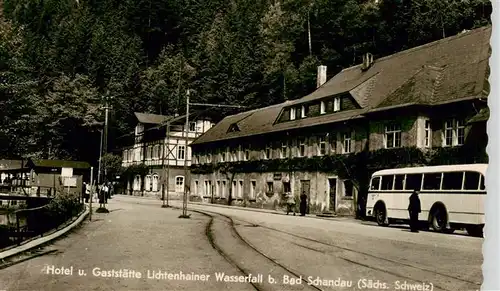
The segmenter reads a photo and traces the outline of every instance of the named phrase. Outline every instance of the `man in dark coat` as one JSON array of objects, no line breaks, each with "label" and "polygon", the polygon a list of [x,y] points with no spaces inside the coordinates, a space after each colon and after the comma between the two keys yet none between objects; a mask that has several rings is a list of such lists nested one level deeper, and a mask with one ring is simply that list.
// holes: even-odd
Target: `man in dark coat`
[{"label": "man in dark coat", "polygon": [[307,207],[307,196],[304,192],[300,197],[300,210],[301,216],[305,216]]},{"label": "man in dark coat", "polygon": [[410,219],[410,224],[411,232],[418,232],[419,216],[420,211],[421,213],[421,204],[418,194],[419,196],[419,192],[418,190],[414,190],[409,199],[409,204],[408,208]]}]

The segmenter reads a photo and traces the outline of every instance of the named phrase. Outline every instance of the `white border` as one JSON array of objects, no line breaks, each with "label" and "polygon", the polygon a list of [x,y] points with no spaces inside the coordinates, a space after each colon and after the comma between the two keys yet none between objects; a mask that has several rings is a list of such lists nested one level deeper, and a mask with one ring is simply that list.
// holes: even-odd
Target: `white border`
[{"label": "white border", "polygon": [[500,209],[499,205],[498,190],[500,189],[499,180],[499,150],[498,152],[499,145],[498,141],[499,133],[499,123],[497,111],[498,103],[496,92],[499,92],[499,85],[498,70],[500,62],[500,56],[498,51],[500,38],[498,34],[496,21],[499,5],[497,1],[492,1],[493,11],[491,16],[492,22],[492,34],[490,42],[492,50],[492,53],[489,61],[491,72],[489,79],[490,85],[490,94],[488,100],[488,104],[490,108],[490,116],[487,129],[489,140],[487,150],[489,157],[489,164],[486,179],[486,185],[488,193],[485,202],[485,218],[486,222],[484,232],[485,239],[483,245],[483,284],[480,290],[500,290],[500,243],[498,235],[499,226],[499,213]]}]

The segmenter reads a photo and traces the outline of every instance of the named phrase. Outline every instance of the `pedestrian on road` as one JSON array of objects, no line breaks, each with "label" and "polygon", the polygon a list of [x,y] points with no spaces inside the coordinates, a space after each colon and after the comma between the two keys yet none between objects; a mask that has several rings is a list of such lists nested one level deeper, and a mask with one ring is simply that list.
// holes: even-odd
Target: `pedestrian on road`
[{"label": "pedestrian on road", "polygon": [[307,207],[307,196],[304,192],[300,197],[300,210],[301,216],[305,216]]},{"label": "pedestrian on road", "polygon": [[86,183],[84,182],[85,203],[89,203],[89,200],[91,192],[90,186]]},{"label": "pedestrian on road", "polygon": [[409,204],[408,208],[410,219],[410,224],[411,232],[419,232],[419,225],[418,227],[419,221],[419,214],[421,211],[421,204],[418,194],[419,196],[419,190],[415,189],[411,195],[409,199]]},{"label": "pedestrian on road", "polygon": [[288,192],[286,196],[287,198],[286,202],[287,204],[287,215],[291,212],[293,212],[294,217],[295,215],[295,199],[294,195],[290,192]]}]

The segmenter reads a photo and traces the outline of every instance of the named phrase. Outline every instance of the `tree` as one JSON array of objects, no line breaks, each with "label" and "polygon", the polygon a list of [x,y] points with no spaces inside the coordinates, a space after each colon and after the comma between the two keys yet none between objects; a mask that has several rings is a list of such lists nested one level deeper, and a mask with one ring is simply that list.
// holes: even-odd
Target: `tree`
[{"label": "tree", "polygon": [[117,176],[121,176],[123,174],[124,170],[122,166],[122,160],[121,156],[116,155],[110,153],[104,154],[101,159],[101,161],[104,173],[106,173],[105,178],[105,180],[110,181],[111,181],[115,180]]}]

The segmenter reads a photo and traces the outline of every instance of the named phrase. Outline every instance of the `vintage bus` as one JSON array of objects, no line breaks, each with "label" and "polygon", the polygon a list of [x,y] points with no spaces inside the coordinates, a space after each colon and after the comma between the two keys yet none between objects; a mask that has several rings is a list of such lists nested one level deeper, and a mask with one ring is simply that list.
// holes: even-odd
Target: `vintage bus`
[{"label": "vintage bus", "polygon": [[380,226],[385,226],[398,221],[408,222],[409,218],[408,209],[410,195],[415,190],[420,190],[421,210],[419,218],[426,225],[439,232],[452,232],[457,229],[465,228],[470,235],[477,236],[482,236],[485,221],[484,210],[484,204],[486,192],[485,185],[485,177],[487,164],[469,164],[465,165],[453,165],[418,167],[380,170],[374,173],[371,178],[367,200],[366,211],[367,217],[373,217]]}]

